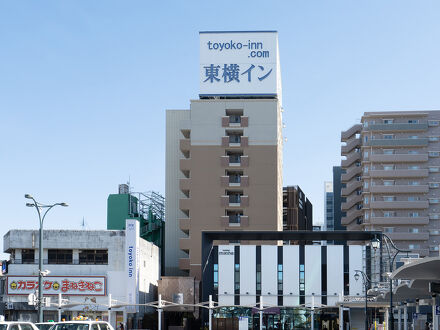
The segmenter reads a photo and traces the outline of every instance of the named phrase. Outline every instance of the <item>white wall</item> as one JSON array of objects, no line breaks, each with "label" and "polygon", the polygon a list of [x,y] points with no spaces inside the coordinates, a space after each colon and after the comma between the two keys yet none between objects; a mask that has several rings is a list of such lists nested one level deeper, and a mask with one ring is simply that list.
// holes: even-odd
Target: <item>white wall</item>
[{"label": "white wall", "polygon": [[362,280],[360,277],[357,282],[354,277],[355,273],[355,270],[359,270],[364,271],[363,264],[363,246],[358,246],[353,245],[349,247],[349,295],[352,296],[359,295],[363,295],[363,287]]},{"label": "white wall", "polygon": [[218,248],[219,285],[218,290],[218,295],[219,305],[234,305],[234,246],[230,245],[220,245]]},{"label": "white wall", "polygon": [[261,293],[264,296],[263,301],[264,305],[272,305],[276,306],[278,302],[277,297],[278,292],[277,287],[277,248],[279,247],[273,245],[269,246],[266,245],[261,247],[262,280]]},{"label": "white wall", "polygon": [[288,245],[283,247],[283,306],[295,306],[299,304],[299,246],[295,245]]},{"label": "white wall", "polygon": [[244,245],[240,247],[240,305],[255,305],[256,301],[256,245]]},{"label": "white wall", "polygon": [[[344,277],[343,268],[344,264],[343,255],[343,246],[329,245],[327,247],[327,305],[334,305],[339,299],[339,295],[343,294],[344,284]],[[333,296],[336,292],[337,296]]]},{"label": "white wall", "polygon": [[321,246],[306,245],[305,248],[305,296],[306,294],[305,303],[309,305],[312,301],[311,295],[314,294],[315,295],[314,302],[316,304],[321,304],[321,298],[320,296],[322,291],[321,286]]}]

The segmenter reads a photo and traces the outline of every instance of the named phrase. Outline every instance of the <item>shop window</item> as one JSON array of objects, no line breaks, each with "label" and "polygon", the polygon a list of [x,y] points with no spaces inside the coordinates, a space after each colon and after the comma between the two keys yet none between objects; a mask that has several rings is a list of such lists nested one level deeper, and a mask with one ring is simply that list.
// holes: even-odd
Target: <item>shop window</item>
[{"label": "shop window", "polygon": [[72,260],[73,252],[72,250],[62,249],[49,249],[48,252],[48,263],[51,264],[72,264]]},{"label": "shop window", "polygon": [[108,251],[106,250],[80,250],[79,253],[79,264],[108,264]]}]

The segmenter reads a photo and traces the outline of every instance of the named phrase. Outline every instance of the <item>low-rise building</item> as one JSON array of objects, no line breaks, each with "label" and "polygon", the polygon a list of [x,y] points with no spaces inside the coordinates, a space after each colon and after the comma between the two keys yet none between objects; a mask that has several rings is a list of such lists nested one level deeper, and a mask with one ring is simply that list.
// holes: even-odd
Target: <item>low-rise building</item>
[{"label": "low-rise building", "polygon": [[[156,300],[160,266],[159,261],[159,247],[139,237],[139,225],[137,220],[127,220],[126,230],[45,230],[43,236],[43,293],[45,298],[44,313],[44,320],[58,320],[59,293],[65,300],[61,315],[63,319],[70,320],[80,315],[106,320],[110,320],[108,310],[110,298],[113,306],[120,306],[111,309],[110,321],[115,326],[127,322],[137,328],[145,313],[154,311],[142,306],[127,306],[123,304],[142,304]],[[5,315],[8,320],[37,320],[36,306],[28,305],[28,295],[37,293],[39,268],[38,251],[39,234],[38,230],[11,230],[4,235],[4,252],[10,254],[8,271],[2,283],[3,290],[2,299],[6,307]]]}]

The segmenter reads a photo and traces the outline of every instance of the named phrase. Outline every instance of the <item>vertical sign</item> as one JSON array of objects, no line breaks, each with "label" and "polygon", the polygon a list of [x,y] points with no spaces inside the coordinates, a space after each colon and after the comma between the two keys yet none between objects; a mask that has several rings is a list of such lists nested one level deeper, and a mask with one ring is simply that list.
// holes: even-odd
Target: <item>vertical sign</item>
[{"label": "vertical sign", "polygon": [[[126,263],[125,269],[126,275],[126,280],[127,289],[126,296],[128,304],[139,304],[139,237],[140,233],[139,226],[139,221],[131,219],[127,219],[126,223],[125,255]],[[139,311],[139,306],[128,306],[127,313],[135,313]]]},{"label": "vertical sign", "polygon": [[281,98],[281,83],[278,46],[278,36],[276,31],[251,31],[239,32],[200,32],[200,96],[225,96],[230,95],[249,96],[264,96]]}]

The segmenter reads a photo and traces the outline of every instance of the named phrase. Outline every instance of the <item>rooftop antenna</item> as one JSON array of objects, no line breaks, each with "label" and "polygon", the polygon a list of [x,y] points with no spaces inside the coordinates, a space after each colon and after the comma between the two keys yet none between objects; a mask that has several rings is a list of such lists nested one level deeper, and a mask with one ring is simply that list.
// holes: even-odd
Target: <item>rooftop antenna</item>
[{"label": "rooftop antenna", "polygon": [[81,225],[81,227],[84,231],[86,228],[86,224],[84,216],[83,217]]}]

